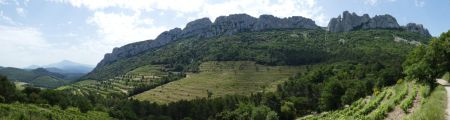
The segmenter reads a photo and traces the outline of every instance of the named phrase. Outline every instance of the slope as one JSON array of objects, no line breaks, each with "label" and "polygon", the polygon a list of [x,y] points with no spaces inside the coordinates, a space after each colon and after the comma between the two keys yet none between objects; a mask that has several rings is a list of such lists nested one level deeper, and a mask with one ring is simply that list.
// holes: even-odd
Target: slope
[{"label": "slope", "polygon": [[159,103],[166,103],[181,100],[189,100],[206,97],[211,98],[234,94],[243,95],[249,95],[252,93],[267,91],[273,91],[276,89],[276,85],[286,80],[291,76],[304,70],[302,67],[290,66],[267,66],[254,63],[256,62],[246,61],[231,61],[221,62],[211,61],[202,63],[199,67],[200,69],[199,73],[188,74],[187,77],[158,87],[132,97],[139,100],[146,100]]},{"label": "slope", "polygon": [[[330,33],[326,31],[317,29],[314,30],[296,29],[290,30],[274,30],[262,32],[246,32],[233,35],[216,37],[204,39],[192,38],[182,39],[158,48],[151,49],[141,54],[122,59],[110,64],[95,69],[83,78],[87,79],[106,80],[121,75],[138,67],[153,64],[162,64],[172,67],[172,71],[198,72],[198,67],[202,62],[209,61],[237,61],[241,60],[250,61],[254,61],[260,64],[269,65],[301,65],[324,62],[329,62],[347,60],[372,61],[373,58],[379,58],[389,60],[384,62],[395,61],[402,58],[415,44],[407,45],[414,41],[427,42],[428,38],[419,34],[398,30],[370,30],[356,31],[341,33]],[[395,36],[403,39],[406,41],[394,41]],[[390,54],[386,56],[379,56],[380,52]],[[392,56],[400,56],[392,59],[385,59]]]},{"label": "slope", "polygon": [[[445,94],[445,90],[441,87],[436,88],[431,94],[431,96],[427,97],[430,91],[429,86],[413,82],[407,82],[405,83],[401,83],[391,87],[387,87],[378,93],[374,93],[374,95],[359,99],[347,107],[338,110],[326,112],[321,113],[321,114],[305,116],[297,119],[302,120],[333,120],[356,119],[372,120],[393,119],[432,119],[444,119],[445,111],[445,107],[436,107],[432,110],[428,110],[426,109],[441,103],[436,103],[439,101],[445,100],[445,95],[439,97],[440,95]],[[391,116],[392,112],[399,112],[395,116]]]}]

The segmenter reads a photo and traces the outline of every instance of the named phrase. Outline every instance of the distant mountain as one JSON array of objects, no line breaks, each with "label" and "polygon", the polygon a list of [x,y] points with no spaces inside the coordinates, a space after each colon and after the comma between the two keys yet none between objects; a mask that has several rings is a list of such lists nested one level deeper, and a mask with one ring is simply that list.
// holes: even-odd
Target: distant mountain
[{"label": "distant mountain", "polygon": [[24,68],[24,69],[31,70],[41,68],[43,68],[51,72],[65,74],[70,73],[70,74],[74,73],[79,74],[84,74],[89,72],[92,71],[93,67],[93,66],[82,64],[74,62],[68,60],[64,60],[62,61],[57,63],[53,63],[48,65],[40,66],[36,65],[32,65]]},{"label": "distant mountain", "polygon": [[42,66],[34,65],[30,65],[30,66],[23,68],[26,69],[30,69],[28,70],[40,68]]},{"label": "distant mountain", "polygon": [[49,71],[59,73],[86,73],[90,72],[93,68],[92,66],[78,63],[66,60],[63,60],[63,61],[56,63],[51,64],[44,66],[43,67],[47,69]]}]

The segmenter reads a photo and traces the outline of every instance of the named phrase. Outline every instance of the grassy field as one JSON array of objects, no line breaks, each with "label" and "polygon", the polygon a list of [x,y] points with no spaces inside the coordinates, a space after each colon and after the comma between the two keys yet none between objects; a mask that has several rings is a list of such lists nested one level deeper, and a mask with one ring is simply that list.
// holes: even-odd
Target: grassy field
[{"label": "grassy field", "polygon": [[89,94],[98,94],[103,95],[116,94],[120,94],[125,95],[136,87],[144,85],[155,84],[159,84],[164,76],[167,76],[168,72],[164,72],[164,67],[161,65],[147,65],[135,69],[131,71],[124,75],[118,76],[113,79],[106,80],[102,81],[96,80],[84,80],[70,85],[64,86],[57,88],[59,90],[66,90],[71,92],[75,94],[82,94],[80,95]]},{"label": "grassy field", "polygon": [[74,108],[67,108],[66,110],[62,110],[58,107],[51,107],[47,105],[38,106],[33,104],[26,104],[15,103],[11,104],[0,104],[0,120],[108,120],[112,119],[107,113],[103,112],[94,111],[90,111],[86,113],[81,113],[78,109]]},{"label": "grassy field", "polygon": [[276,89],[276,85],[283,82],[296,73],[303,71],[305,70],[301,67],[285,66],[267,66],[256,64],[255,62],[245,61],[232,61],[218,62],[213,61],[200,64],[200,72],[196,73],[188,74],[187,77],[158,87],[140,94],[133,96],[132,98],[143,100],[153,101],[159,103],[166,103],[181,100],[191,100],[196,98],[211,97],[218,97],[233,94],[248,95],[252,93],[267,91],[272,91]]},{"label": "grassy field", "polygon": [[[438,86],[430,95],[429,97],[425,98],[424,102],[422,102],[422,104],[418,109],[411,114],[406,117],[407,120],[443,120],[447,119],[445,117],[446,111],[445,113],[447,102],[447,94],[444,87],[442,86]],[[428,94],[426,93],[421,93],[424,94]]]},{"label": "grassy field", "polygon": [[15,85],[17,90],[21,90],[25,89],[25,85],[29,83],[21,82],[14,82]]}]

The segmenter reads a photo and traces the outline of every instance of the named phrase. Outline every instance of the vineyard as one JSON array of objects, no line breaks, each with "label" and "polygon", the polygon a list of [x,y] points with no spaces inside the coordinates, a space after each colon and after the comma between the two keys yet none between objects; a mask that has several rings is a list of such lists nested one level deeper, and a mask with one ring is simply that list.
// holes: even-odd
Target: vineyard
[{"label": "vineyard", "polygon": [[128,95],[133,93],[136,88],[148,88],[153,86],[157,86],[174,80],[171,76],[181,76],[180,73],[170,72],[166,72],[165,67],[161,65],[149,65],[137,68],[129,72],[124,75],[118,76],[112,79],[102,81],[96,80],[85,80],[66,86],[58,88],[58,90],[64,90],[69,91],[75,94],[85,95],[88,94],[98,94],[106,96],[107,95]]},{"label": "vineyard", "polygon": [[167,103],[182,100],[190,100],[200,98],[213,98],[236,94],[241,95],[249,95],[253,93],[268,91],[274,91],[277,85],[285,81],[290,77],[297,73],[304,71],[304,67],[294,66],[269,66],[257,64],[255,62],[247,61],[211,61],[202,63],[199,67],[200,69],[200,73],[196,73],[188,74],[187,77],[158,87],[134,96],[132,97],[141,100],[145,100],[160,103]]},{"label": "vineyard", "polygon": [[[390,87],[383,88],[380,92],[375,91],[373,96],[369,96],[358,100],[342,109],[334,111],[326,112],[320,114],[314,115],[309,115],[298,119],[301,120],[346,120],[350,119],[371,120],[394,119],[401,119],[406,118],[411,115],[408,113],[413,113],[416,107],[426,102],[423,100],[423,96],[427,96],[429,89],[428,87],[411,82],[408,83],[403,83]],[[394,114],[394,110],[397,114]]]}]

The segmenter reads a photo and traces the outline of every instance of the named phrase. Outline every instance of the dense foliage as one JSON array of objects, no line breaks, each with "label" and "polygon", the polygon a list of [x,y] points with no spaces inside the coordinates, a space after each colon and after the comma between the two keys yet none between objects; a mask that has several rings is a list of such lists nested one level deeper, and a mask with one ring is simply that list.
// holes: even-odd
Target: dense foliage
[{"label": "dense foliage", "polygon": [[450,31],[445,33],[441,34],[441,36],[437,38],[433,38],[428,46],[422,45],[414,49],[409,55],[403,66],[405,70],[404,72],[409,79],[415,79],[424,83],[429,83],[427,84],[433,85],[436,78],[443,76],[446,72],[450,71]]}]

